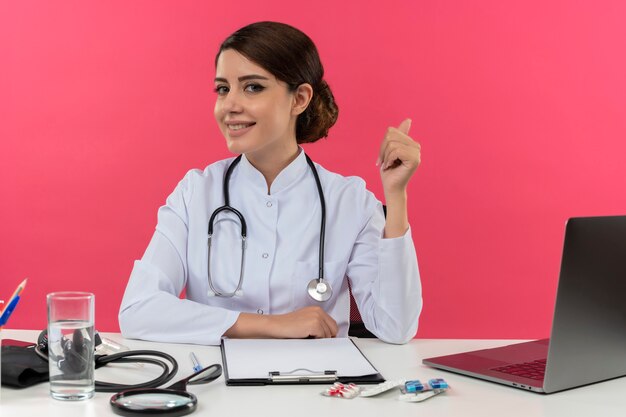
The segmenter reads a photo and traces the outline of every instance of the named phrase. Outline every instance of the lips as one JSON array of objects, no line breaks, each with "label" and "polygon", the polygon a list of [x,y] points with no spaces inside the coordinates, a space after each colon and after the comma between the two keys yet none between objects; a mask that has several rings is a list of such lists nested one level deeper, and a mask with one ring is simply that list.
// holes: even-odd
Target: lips
[{"label": "lips", "polygon": [[251,126],[255,124],[254,122],[238,121],[231,121],[225,123],[229,130],[239,130],[244,129]]},{"label": "lips", "polygon": [[233,137],[237,137],[242,135],[248,132],[256,123],[252,122],[234,121],[232,122],[227,122],[226,125],[228,130],[229,136]]}]

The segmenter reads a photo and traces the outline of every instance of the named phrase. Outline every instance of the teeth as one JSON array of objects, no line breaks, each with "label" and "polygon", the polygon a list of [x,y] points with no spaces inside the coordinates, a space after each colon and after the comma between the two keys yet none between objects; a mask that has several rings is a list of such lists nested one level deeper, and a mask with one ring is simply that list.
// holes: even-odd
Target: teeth
[{"label": "teeth", "polygon": [[229,125],[229,129],[232,130],[238,130],[246,128],[250,126],[252,126],[252,124],[237,124],[235,125]]}]

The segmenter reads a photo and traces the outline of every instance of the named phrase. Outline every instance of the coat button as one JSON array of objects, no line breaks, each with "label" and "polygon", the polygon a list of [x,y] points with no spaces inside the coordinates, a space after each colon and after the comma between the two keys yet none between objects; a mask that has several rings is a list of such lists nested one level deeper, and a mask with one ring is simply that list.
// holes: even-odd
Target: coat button
[{"label": "coat button", "polygon": [[266,204],[266,206],[269,207],[267,208],[272,207],[272,203],[271,201],[267,201]]},{"label": "coat button", "polygon": [[257,312],[258,314],[262,315],[264,313],[262,309],[258,309]]},{"label": "coat button", "polygon": [[263,253],[262,256],[263,259],[267,259],[269,256],[269,254],[267,253]]}]

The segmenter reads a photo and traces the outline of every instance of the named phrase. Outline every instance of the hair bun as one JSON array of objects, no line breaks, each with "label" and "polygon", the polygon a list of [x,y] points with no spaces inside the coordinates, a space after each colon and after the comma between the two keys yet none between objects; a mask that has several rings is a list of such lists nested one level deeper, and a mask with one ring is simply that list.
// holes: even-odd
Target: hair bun
[{"label": "hair bun", "polygon": [[328,136],[329,129],[334,125],[337,120],[339,111],[332,92],[329,86],[325,80],[321,80],[314,89],[313,96],[309,105],[305,111],[298,117],[296,131],[296,136],[299,143],[309,143]]}]

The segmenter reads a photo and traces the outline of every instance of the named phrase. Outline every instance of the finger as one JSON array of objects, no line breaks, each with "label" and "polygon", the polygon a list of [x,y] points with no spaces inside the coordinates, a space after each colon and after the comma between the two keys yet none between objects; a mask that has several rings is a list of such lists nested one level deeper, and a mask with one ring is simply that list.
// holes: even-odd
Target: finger
[{"label": "finger", "polygon": [[329,336],[327,337],[335,337],[338,331],[338,327],[336,322],[329,314],[324,311],[323,311],[321,316],[320,317],[320,318],[324,323],[329,332]]},{"label": "finger", "polygon": [[401,148],[407,146],[397,142],[390,142],[387,146],[385,150],[384,157],[383,155],[381,169],[385,170],[395,163],[397,162],[398,156],[401,152]]},{"label": "finger", "polygon": [[329,328],[330,332],[330,337],[336,337],[338,332],[338,326],[336,322],[332,317],[328,315],[327,318],[327,324]]},{"label": "finger", "polygon": [[417,167],[420,162],[420,152],[419,147],[408,146],[403,144],[399,144],[389,148],[389,151],[386,155],[382,166],[384,170],[402,164],[410,168]]},{"label": "finger", "polygon": [[383,161],[384,156],[386,147],[389,145],[390,141],[392,141],[396,138],[397,134],[395,133],[397,129],[393,127],[389,127],[386,132],[382,142],[381,143],[379,150],[378,158],[377,159],[376,166],[380,165]]},{"label": "finger", "polygon": [[378,166],[381,164],[383,155],[384,155],[384,151],[387,142],[386,137],[382,142],[379,149],[379,153],[377,157],[376,164],[374,165]]},{"label": "finger", "polygon": [[387,162],[385,166],[385,169],[393,168],[397,166],[402,165],[410,169],[416,169],[421,162],[421,154],[419,150],[415,148],[409,147],[404,147],[400,146],[390,152],[387,158]]},{"label": "finger", "polygon": [[393,143],[403,139],[400,137],[404,134],[398,134],[399,132],[397,128],[390,127],[388,128],[384,138],[380,146],[378,158],[376,164],[377,166],[381,164],[384,160],[384,155],[388,152],[387,148]]},{"label": "finger", "polygon": [[338,326],[335,320],[328,313],[324,311],[322,317],[327,327],[329,332],[328,337],[334,337],[337,335],[338,331]]},{"label": "finger", "polygon": [[324,317],[320,317],[318,322],[320,327],[321,333],[318,337],[323,338],[330,338],[331,336],[331,330],[328,325],[324,319]]},{"label": "finger", "polygon": [[380,165],[383,160],[383,156],[385,153],[385,149],[390,142],[399,142],[407,144],[414,144],[416,143],[408,134],[411,124],[411,119],[407,119],[402,122],[398,128],[393,127],[389,127],[386,132],[385,136],[380,146],[378,158],[376,164],[377,166]]},{"label": "finger", "polygon": [[398,130],[399,130],[406,135],[408,135],[411,126],[412,120],[409,118],[407,118],[399,125]]},{"label": "finger", "polygon": [[321,307],[317,306],[311,306],[305,308],[310,315],[311,322],[310,329],[310,336],[317,338],[325,338],[330,337],[331,330],[325,320],[328,315]]}]

